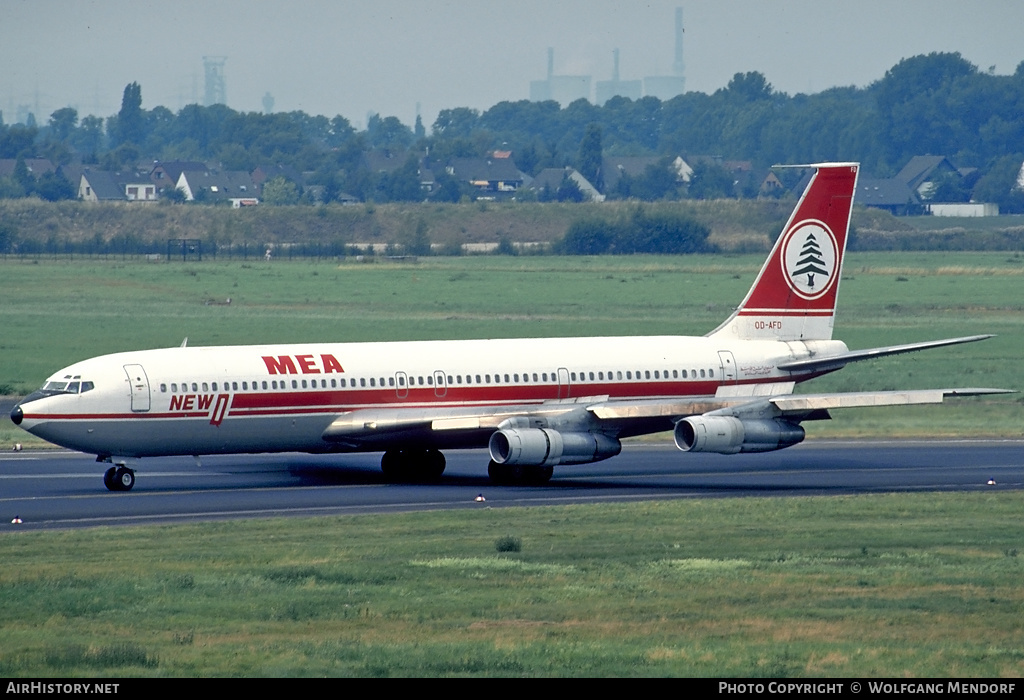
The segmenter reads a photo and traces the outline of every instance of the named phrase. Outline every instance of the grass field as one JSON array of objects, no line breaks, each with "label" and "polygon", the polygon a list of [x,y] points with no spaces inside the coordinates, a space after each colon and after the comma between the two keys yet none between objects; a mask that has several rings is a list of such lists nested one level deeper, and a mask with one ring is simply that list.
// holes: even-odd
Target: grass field
[{"label": "grass field", "polygon": [[[24,395],[38,387],[50,373],[79,359],[121,350],[176,346],[187,336],[191,345],[287,342],[651,334],[703,334],[717,326],[742,299],[764,259],[759,255],[742,256],[620,257],[579,258],[491,256],[423,259],[418,263],[205,262],[192,264],[86,260],[40,261],[10,259],[0,264],[4,302],[0,309],[0,393]],[[980,333],[999,335],[986,342],[861,364],[806,385],[809,391],[975,386],[1023,388],[1020,347],[1024,347],[1024,256],[1002,253],[927,253],[879,254],[851,253],[846,261],[836,333],[853,349]],[[1024,407],[1019,396],[907,410],[849,411],[836,421],[808,424],[811,435],[903,435],[1020,436],[1024,431]],[[4,445],[25,435],[3,420],[0,439]]]},{"label": "grass field", "polygon": [[[51,533],[9,533],[0,536],[0,676],[723,676],[1018,677],[1024,673],[1020,612],[1024,599],[1020,492],[965,494],[914,494],[821,498],[723,499],[223,523]],[[521,551],[498,552],[498,542],[518,542]]]},{"label": "grass field", "polygon": [[[727,499],[219,523],[59,532],[19,532],[7,524],[0,536],[0,676],[729,676],[1019,677],[1024,671],[1020,623],[1024,494],[993,491],[984,493],[908,494],[829,498]],[[55,262],[9,261],[0,264],[0,384],[21,395],[37,387],[52,371],[77,359],[118,350],[189,344],[645,333],[704,333],[718,324],[743,297],[762,261],[761,256],[670,258],[432,258],[411,264]],[[1004,254],[849,255],[835,334],[857,348],[976,333],[999,333],[991,341],[861,365],[813,382],[813,390],[978,385],[1022,388],[1020,358],[1024,342],[1023,259]],[[830,425],[809,424],[813,434],[1022,435],[1024,406],[1018,396],[924,408],[846,412]],[[23,439],[5,420],[0,440]]]}]

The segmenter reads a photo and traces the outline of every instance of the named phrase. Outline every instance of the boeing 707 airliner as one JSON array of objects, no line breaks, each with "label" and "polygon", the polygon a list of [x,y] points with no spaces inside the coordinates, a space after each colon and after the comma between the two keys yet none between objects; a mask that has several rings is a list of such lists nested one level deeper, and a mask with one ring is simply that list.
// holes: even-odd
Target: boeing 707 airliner
[{"label": "boeing 707 airliner", "polygon": [[501,483],[544,483],[558,466],[590,463],[618,455],[623,438],[670,430],[680,450],[729,454],[778,450],[804,440],[803,421],[830,418],[829,410],[848,407],[940,403],[946,396],[993,394],[1002,390],[974,388],[795,395],[795,385],[861,360],[986,339],[981,335],[854,351],[831,336],[859,164],[825,163],[807,166],[815,172],[742,304],[721,326],[703,337],[661,336],[340,343],[222,347],[182,347],[118,353],[81,361],[57,372],[12,410],[12,421],[31,433],[58,445],[96,455],[99,463],[111,463],[103,478],[108,490],[131,490],[136,474],[124,459],[158,456],[299,451],[312,453],[382,452],[381,469],[395,479],[438,479],[446,466],[442,450],[487,447],[490,477]]}]

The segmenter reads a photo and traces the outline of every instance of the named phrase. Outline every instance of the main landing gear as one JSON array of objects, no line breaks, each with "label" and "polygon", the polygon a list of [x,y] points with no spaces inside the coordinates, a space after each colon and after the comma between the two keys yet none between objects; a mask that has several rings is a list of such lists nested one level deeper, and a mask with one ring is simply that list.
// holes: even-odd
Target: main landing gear
[{"label": "main landing gear", "polygon": [[553,475],[553,467],[549,466],[519,465],[499,464],[492,460],[488,464],[488,475],[494,483],[506,485],[537,485],[547,483]]},{"label": "main landing gear", "polygon": [[437,481],[442,475],[446,465],[445,457],[440,451],[431,449],[396,449],[385,452],[381,461],[381,468],[387,478],[394,481]]},{"label": "main landing gear", "polygon": [[[382,471],[389,480],[405,482],[426,481],[436,481],[442,476],[446,463],[444,455],[439,450],[429,449],[393,449],[385,452],[381,460]],[[491,460],[488,466],[488,475],[494,483],[504,485],[538,485],[547,483],[553,476],[553,466],[515,465],[499,464]]]},{"label": "main landing gear", "polygon": [[135,483],[135,472],[123,465],[107,468],[103,478],[104,484],[109,491],[127,491],[131,490]]}]

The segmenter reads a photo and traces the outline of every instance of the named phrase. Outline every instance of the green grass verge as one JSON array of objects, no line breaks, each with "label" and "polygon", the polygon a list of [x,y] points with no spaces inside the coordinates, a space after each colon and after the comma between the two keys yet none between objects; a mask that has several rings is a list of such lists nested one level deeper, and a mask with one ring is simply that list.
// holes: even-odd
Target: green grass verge
[{"label": "green grass verge", "polygon": [[[727,499],[218,523],[0,535],[0,676],[19,676],[759,676],[992,677],[1024,674],[1019,612],[1024,603],[1021,511],[1024,493],[994,492],[813,498]],[[520,551],[500,546],[514,537]]]}]

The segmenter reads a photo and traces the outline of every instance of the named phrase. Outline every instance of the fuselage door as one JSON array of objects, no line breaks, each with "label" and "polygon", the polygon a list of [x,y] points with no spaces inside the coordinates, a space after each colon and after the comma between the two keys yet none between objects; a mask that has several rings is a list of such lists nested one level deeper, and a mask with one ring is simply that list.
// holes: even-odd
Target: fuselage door
[{"label": "fuselage door", "polygon": [[151,400],[150,385],[146,374],[143,367],[137,364],[124,365],[124,369],[128,378],[131,394],[131,410],[134,412],[146,412],[150,410]]},{"label": "fuselage door", "polygon": [[570,397],[571,393],[571,389],[569,371],[565,368],[559,368],[557,372],[558,382],[558,398],[561,399]]},{"label": "fuselage door", "polygon": [[434,371],[434,389],[436,397],[441,398],[446,395],[447,387],[446,376],[444,372],[440,371]]},{"label": "fuselage door", "polygon": [[723,378],[723,383],[732,383],[736,381],[737,373],[735,359],[731,351],[718,351],[721,365],[721,375]]},{"label": "fuselage door", "polygon": [[407,398],[408,394],[408,379],[405,372],[396,372],[396,387],[397,397],[401,399]]}]

